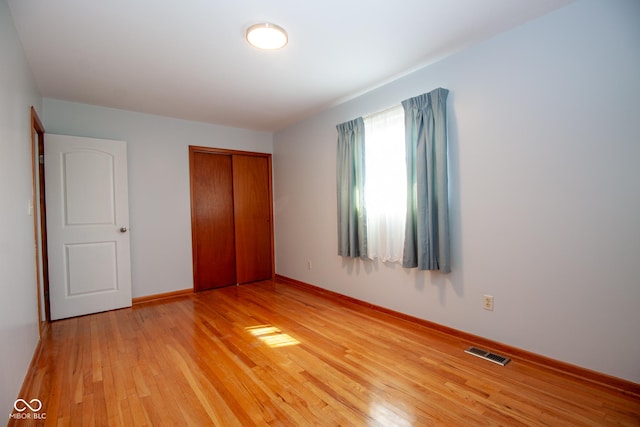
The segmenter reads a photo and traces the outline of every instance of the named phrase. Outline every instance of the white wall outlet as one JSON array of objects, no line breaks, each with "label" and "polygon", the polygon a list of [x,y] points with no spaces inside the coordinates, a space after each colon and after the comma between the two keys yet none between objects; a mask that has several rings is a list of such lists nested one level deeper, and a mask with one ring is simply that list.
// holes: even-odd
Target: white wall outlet
[{"label": "white wall outlet", "polygon": [[310,270],[312,269],[312,264],[311,260],[307,260],[307,269]]},{"label": "white wall outlet", "polygon": [[493,311],[494,309],[494,297],[490,295],[484,295],[483,298],[483,308],[486,310]]}]

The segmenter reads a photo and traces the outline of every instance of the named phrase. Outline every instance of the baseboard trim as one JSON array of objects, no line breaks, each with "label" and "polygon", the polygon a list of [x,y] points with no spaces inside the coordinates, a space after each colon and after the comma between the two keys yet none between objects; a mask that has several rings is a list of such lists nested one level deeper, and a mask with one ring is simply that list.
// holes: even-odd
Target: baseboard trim
[{"label": "baseboard trim", "polygon": [[455,337],[470,344],[485,348],[491,351],[508,355],[512,358],[516,358],[560,372],[578,379],[594,383],[629,394],[640,396],[640,384],[574,365],[505,344],[416,317],[389,309],[313,285],[284,276],[276,274],[275,280],[280,283],[297,287],[324,297],[350,304],[366,307],[407,321],[427,327],[435,331]]},{"label": "baseboard trim", "polygon": [[188,295],[193,294],[194,290],[191,288],[186,289],[150,295],[140,297],[132,298],[132,304],[134,305],[154,301],[163,299],[176,297]]}]

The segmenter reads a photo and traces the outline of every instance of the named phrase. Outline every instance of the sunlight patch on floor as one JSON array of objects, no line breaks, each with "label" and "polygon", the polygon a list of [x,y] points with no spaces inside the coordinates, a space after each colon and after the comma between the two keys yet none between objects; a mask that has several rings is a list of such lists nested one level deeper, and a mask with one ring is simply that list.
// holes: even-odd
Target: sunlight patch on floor
[{"label": "sunlight patch on floor", "polygon": [[270,347],[274,348],[300,344],[300,342],[289,335],[283,332],[279,329],[271,325],[258,325],[245,328],[248,332],[257,337]]},{"label": "sunlight patch on floor", "polygon": [[[406,419],[406,413],[387,402],[382,403],[376,402],[371,402],[369,410],[369,415],[374,422],[371,424],[376,426],[381,425],[399,427],[409,427],[413,426],[412,420]],[[404,417],[400,415],[401,413]]]}]

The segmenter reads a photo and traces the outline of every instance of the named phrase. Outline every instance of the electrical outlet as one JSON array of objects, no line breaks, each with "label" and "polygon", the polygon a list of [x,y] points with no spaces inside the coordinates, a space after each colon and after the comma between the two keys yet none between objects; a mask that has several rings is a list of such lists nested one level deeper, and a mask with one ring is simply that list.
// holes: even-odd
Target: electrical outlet
[{"label": "electrical outlet", "polygon": [[489,295],[484,295],[483,298],[483,308],[486,310],[493,311],[494,309],[494,300],[493,296]]},{"label": "electrical outlet", "polygon": [[312,269],[312,264],[311,260],[307,260],[307,269],[310,270]]}]

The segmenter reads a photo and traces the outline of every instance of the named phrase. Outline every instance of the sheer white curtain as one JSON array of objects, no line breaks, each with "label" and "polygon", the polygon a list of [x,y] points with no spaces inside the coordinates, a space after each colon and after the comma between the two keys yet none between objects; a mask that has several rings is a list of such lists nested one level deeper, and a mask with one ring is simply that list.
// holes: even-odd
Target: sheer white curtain
[{"label": "sheer white curtain", "polygon": [[404,114],[402,104],[389,109],[364,117],[365,129],[365,203],[367,210],[367,257],[378,258],[386,262],[402,262],[405,231],[407,186]]}]

